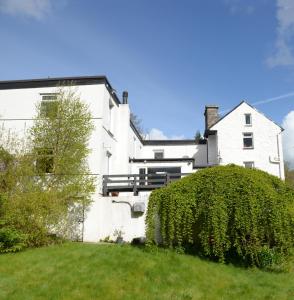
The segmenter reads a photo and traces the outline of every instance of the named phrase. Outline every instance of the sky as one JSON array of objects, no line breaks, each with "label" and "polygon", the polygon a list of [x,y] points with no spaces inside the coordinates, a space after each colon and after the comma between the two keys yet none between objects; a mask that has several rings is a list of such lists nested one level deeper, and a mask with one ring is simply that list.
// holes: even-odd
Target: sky
[{"label": "sky", "polygon": [[259,110],[284,127],[284,147],[286,159],[292,162],[294,168],[294,0],[109,0],[0,0],[0,80],[7,80],[65,76],[106,75],[119,96],[123,90],[128,90],[131,109],[142,121],[142,125],[152,138],[170,139],[193,138],[197,130],[204,131],[204,107],[208,104],[217,104],[223,114],[245,99]]}]

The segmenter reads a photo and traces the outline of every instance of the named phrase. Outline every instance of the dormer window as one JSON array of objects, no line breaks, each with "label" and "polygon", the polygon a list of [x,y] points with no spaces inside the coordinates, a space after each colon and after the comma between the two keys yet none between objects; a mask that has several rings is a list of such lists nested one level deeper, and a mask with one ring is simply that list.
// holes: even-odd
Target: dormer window
[{"label": "dormer window", "polygon": [[245,125],[247,126],[251,126],[252,124],[252,118],[251,114],[245,114]]}]

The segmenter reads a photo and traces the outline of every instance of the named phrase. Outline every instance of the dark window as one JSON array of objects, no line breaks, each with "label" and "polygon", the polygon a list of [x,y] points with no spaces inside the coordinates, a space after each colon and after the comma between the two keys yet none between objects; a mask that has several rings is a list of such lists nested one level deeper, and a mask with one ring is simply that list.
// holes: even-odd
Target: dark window
[{"label": "dark window", "polygon": [[253,148],[253,133],[243,133],[243,147],[246,148]]},{"label": "dark window", "polygon": [[158,151],[154,151],[154,159],[163,159],[164,157],[164,151],[162,150]]},{"label": "dark window", "polygon": [[[148,175],[153,175],[148,177],[149,182],[147,183],[150,185],[155,185],[153,184],[159,185],[164,184],[166,179],[166,174],[169,174],[170,180],[182,178],[181,177],[179,174],[181,173],[181,167],[156,167],[154,168],[148,168]],[[152,179],[155,179],[159,182],[152,182]]]},{"label": "dark window", "polygon": [[49,95],[44,95],[42,96],[41,107],[40,106],[42,116],[47,118],[48,117],[56,117],[57,113],[57,96],[56,94],[53,94]]},{"label": "dark window", "polygon": [[250,168],[250,169],[254,168],[254,162],[252,161],[246,161],[248,162],[244,162],[244,167],[246,168]]},{"label": "dark window", "polygon": [[248,125],[252,125],[252,119],[251,114],[245,114],[245,124]]},{"label": "dark window", "polygon": [[38,155],[36,163],[36,168],[38,173],[52,173],[53,171],[53,165],[54,161],[53,154],[53,150],[51,149],[39,149],[38,151]]}]

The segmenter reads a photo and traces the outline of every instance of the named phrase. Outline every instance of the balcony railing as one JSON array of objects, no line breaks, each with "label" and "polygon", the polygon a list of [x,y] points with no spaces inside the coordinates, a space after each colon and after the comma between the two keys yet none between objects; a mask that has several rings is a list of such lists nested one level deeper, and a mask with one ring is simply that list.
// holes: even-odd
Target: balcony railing
[{"label": "balcony railing", "polygon": [[126,192],[133,192],[134,195],[138,195],[139,191],[149,191],[166,186],[170,183],[190,174],[191,173],[168,173],[160,174],[133,174],[111,175],[103,175],[103,196],[107,196],[111,193]]}]

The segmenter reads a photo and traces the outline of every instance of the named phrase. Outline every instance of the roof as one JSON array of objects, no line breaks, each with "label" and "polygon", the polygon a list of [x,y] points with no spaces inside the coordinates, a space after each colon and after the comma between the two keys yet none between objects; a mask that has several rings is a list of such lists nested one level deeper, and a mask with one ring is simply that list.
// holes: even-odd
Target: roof
[{"label": "roof", "polygon": [[246,104],[269,120],[279,127],[280,127],[282,131],[284,130],[281,126],[271,119],[259,111],[253,106],[247,102],[243,100],[244,101],[242,101],[236,106],[231,110],[219,119],[212,125],[211,124],[210,128],[207,130],[210,131],[214,132],[214,130],[210,130],[210,129],[225,118],[234,111],[240,106],[245,103]]},{"label": "roof", "polygon": [[193,145],[202,144],[206,144],[206,140],[201,140],[198,142],[195,141],[195,139],[185,139],[183,140],[145,140],[143,141],[144,145],[167,145],[165,146],[172,145]]},{"label": "roof", "polygon": [[0,90],[17,89],[33,88],[44,87],[56,87],[62,85],[66,86],[75,85],[85,85],[104,84],[108,90],[113,96],[114,100],[120,105],[120,101],[117,96],[109,81],[105,75],[98,75],[96,76],[85,76],[63,77],[46,78],[30,79],[16,80],[0,81]]}]

